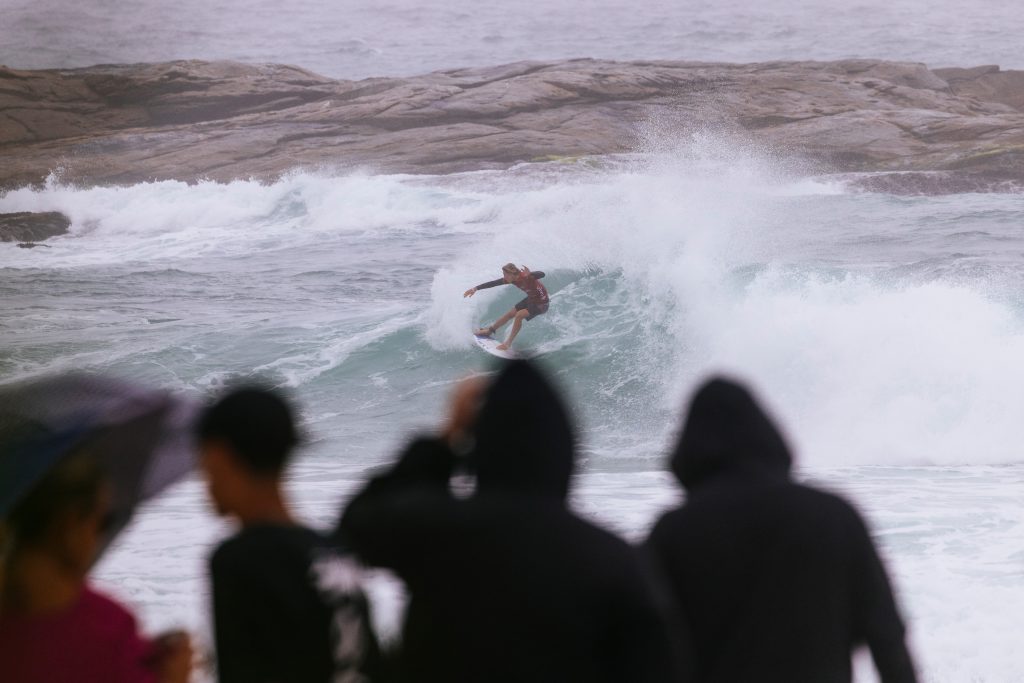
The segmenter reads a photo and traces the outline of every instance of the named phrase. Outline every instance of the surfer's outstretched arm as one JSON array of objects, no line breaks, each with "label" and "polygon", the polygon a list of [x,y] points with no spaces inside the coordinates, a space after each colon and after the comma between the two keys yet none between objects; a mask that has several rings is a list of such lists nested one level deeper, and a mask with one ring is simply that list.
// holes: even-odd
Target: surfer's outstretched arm
[{"label": "surfer's outstretched arm", "polygon": [[464,293],[464,297],[471,297],[477,290],[490,288],[504,284],[508,284],[504,278],[500,278],[498,279],[483,283],[471,288]]}]

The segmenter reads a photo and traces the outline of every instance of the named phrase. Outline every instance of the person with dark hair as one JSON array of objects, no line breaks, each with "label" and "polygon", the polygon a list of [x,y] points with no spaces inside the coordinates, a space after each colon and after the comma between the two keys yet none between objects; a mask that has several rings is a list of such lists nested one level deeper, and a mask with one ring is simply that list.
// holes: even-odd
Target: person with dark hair
[{"label": "person with dark hair", "polygon": [[188,636],[182,632],[170,632],[152,641],[139,634],[134,616],[124,607],[91,588],[86,578],[99,550],[112,511],[110,482],[95,456],[86,447],[68,455],[24,496],[0,523],[0,623],[0,680],[21,683],[54,683],[65,681],[80,683],[187,683],[192,667],[192,651]]},{"label": "person with dark hair", "polygon": [[299,438],[289,404],[276,393],[259,387],[246,387],[230,392],[203,412],[196,427],[202,468],[206,476],[210,497],[218,512],[239,522],[241,530],[218,547],[211,557],[214,629],[219,683],[359,683],[373,679],[378,647],[370,623],[367,599],[361,587],[361,572],[349,554],[319,533],[298,524],[287,505],[281,479]]},{"label": "person with dark hair", "polygon": [[790,476],[791,457],[784,439],[745,387],[727,379],[712,379],[696,392],[670,467],[688,493],[684,506],[663,515],[652,531],[645,546],[667,580],[679,614],[693,640],[696,680],[702,683],[756,681],[764,683],[848,683],[852,678],[851,653],[862,642],[868,645],[883,683],[913,683],[917,678],[905,641],[905,632],[886,573],[860,515],[840,497],[793,482]]},{"label": "person with dark hair", "polygon": [[[674,654],[668,630],[638,553],[623,541],[572,514],[566,503],[575,454],[573,431],[561,400],[536,368],[523,360],[507,364],[488,389],[479,380],[460,385],[453,402],[450,422],[441,437],[416,439],[388,472],[374,478],[345,508],[338,527],[365,562],[394,570],[411,591],[398,663],[406,680],[420,683],[521,682],[639,683],[674,680]],[[454,496],[450,485],[460,457],[453,451],[471,441],[475,444],[467,457],[475,469],[475,491],[468,497]],[[478,416],[475,410],[485,390]]]},{"label": "person with dark hair", "polygon": [[523,291],[527,295],[511,309],[490,326],[478,329],[475,334],[479,336],[491,337],[509,321],[514,320],[512,328],[505,342],[497,346],[498,350],[508,350],[521,329],[522,323],[547,312],[549,307],[549,296],[545,287],[540,281],[546,274],[541,271],[532,271],[524,265],[521,269],[510,262],[502,267],[502,278],[486,282],[464,291],[464,298],[472,297],[478,290],[485,289],[507,284],[511,284]]}]

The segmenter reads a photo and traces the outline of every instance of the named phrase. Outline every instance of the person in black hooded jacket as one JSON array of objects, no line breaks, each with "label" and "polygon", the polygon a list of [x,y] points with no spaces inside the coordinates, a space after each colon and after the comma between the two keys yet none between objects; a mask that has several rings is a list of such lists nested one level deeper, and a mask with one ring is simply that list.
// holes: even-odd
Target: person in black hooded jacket
[{"label": "person in black hooded jacket", "polygon": [[638,554],[622,540],[578,518],[565,507],[574,456],[574,439],[566,411],[552,388],[528,362],[518,361],[507,364],[487,391],[471,431],[475,445],[467,457],[475,467],[476,487],[471,497],[457,498],[450,492],[450,480],[457,460],[448,443],[472,421],[465,389],[456,400],[447,438],[413,441],[390,472],[377,477],[350,502],[341,519],[338,532],[367,563],[390,568],[408,585],[410,599],[405,619],[399,665],[407,680],[421,682],[524,682],[637,683],[674,680],[675,657],[661,608],[657,605]]},{"label": "person in black hooded jacket", "polygon": [[744,387],[723,379],[712,379],[697,391],[670,466],[688,493],[684,506],[664,515],[652,531],[646,545],[670,587],[680,615],[693,640],[696,680],[702,683],[848,683],[851,679],[851,652],[858,644],[867,643],[883,683],[914,683],[915,674],[889,581],[860,515],[840,497],[792,482],[789,473],[792,458],[781,435]]}]

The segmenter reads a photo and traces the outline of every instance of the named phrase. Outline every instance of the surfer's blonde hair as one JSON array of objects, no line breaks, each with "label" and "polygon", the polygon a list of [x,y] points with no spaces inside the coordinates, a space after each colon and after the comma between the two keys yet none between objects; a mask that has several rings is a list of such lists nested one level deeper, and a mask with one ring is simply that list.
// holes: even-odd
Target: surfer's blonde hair
[{"label": "surfer's blonde hair", "polygon": [[514,263],[510,262],[502,266],[502,271],[506,273],[515,274],[519,273],[519,269]]}]

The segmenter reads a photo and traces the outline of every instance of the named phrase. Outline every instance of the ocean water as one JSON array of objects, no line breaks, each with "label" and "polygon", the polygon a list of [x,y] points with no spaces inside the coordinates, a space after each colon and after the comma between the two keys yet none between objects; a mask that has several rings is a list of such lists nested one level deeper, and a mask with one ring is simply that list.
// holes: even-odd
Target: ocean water
[{"label": "ocean water", "polygon": [[648,0],[640,6],[620,0],[564,0],[540,4],[527,0],[341,0],[294,0],[284,3],[267,0],[182,0],[172,3],[150,0],[121,3],[104,0],[0,0],[0,64],[24,68],[54,68],[178,59],[229,59],[296,64],[328,76],[353,79],[385,75],[404,76],[427,71],[537,59],[543,60],[585,57],[612,59],[673,59],[739,62],[860,57],[920,61],[936,66],[1000,65],[1006,68],[1024,68],[1019,36],[1024,34],[1024,15],[1017,0],[978,0],[968,4],[946,0],[758,0]]},{"label": "ocean water", "polygon": [[[937,683],[1024,681],[1024,661],[1015,653],[1024,626],[1024,198],[1017,193],[902,197],[853,191],[842,178],[806,176],[791,160],[709,135],[676,136],[669,122],[651,121],[643,148],[631,155],[441,176],[291,174],[274,183],[148,183],[122,187],[72,187],[57,180],[0,194],[0,212],[58,210],[72,218],[71,233],[31,251],[0,243],[0,384],[73,368],[122,375],[199,395],[243,378],[264,377],[294,393],[309,438],[288,482],[298,509],[313,524],[331,525],[345,499],[413,434],[438,427],[448,393],[461,376],[491,371],[490,358],[472,347],[468,329],[498,316],[518,299],[497,288],[464,300],[464,289],[494,277],[507,260],[546,271],[552,310],[526,325],[516,345],[539,358],[571,402],[583,441],[572,505],[582,513],[633,540],[642,540],[658,514],[681,498],[664,464],[688,396],[703,378],[721,372],[748,381],[783,426],[797,454],[799,478],[846,495],[864,512],[892,575],[924,681]],[[27,68],[182,58],[226,58],[294,63],[332,76],[355,78],[537,58],[585,57],[732,60],[886,57],[949,65],[992,63],[1019,67],[1024,12],[1011,3],[887,2],[650,3],[645,11],[608,0],[533,8],[525,3],[290,3],[204,3],[0,2],[0,63]],[[183,624],[210,641],[204,558],[228,528],[209,513],[200,482],[192,478],[146,506],[95,570],[99,584],[133,605],[150,631]],[[378,574],[372,586],[383,630],[394,634],[402,600],[394,580]],[[857,681],[874,681],[869,660],[860,657]]]}]

